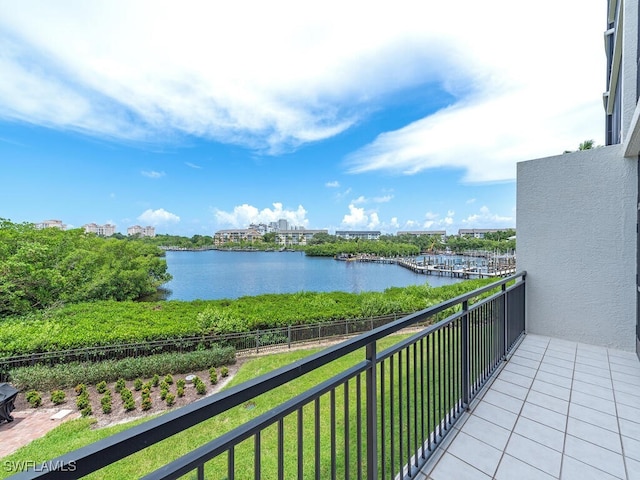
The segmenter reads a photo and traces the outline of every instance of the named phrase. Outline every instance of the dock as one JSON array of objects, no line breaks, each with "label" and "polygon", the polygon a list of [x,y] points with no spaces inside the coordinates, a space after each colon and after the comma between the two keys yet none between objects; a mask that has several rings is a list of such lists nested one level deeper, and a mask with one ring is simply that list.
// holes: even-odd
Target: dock
[{"label": "dock", "polygon": [[385,257],[366,255],[359,255],[351,258],[352,261],[391,264],[395,264],[419,274],[445,276],[464,279],[477,278],[487,278],[504,277],[515,274],[516,270],[515,262],[515,258],[503,258],[489,259],[484,266],[479,267],[470,263],[439,262],[428,260],[425,256],[422,262],[407,258]]}]

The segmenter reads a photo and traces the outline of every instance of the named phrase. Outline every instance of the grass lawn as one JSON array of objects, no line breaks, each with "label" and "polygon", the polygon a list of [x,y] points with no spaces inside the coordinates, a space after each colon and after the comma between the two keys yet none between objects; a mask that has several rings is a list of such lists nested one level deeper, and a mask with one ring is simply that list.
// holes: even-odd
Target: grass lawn
[{"label": "grass lawn", "polygon": [[[257,416],[331,377],[335,374],[364,359],[364,351],[360,350],[254,399],[252,409],[239,406],[214,418],[204,422],[103,469],[90,478],[137,478],[185,454]],[[145,420],[99,429],[92,429],[92,419],[86,418],[67,422],[9,456],[2,459],[2,463],[26,461],[44,462],[128,428]],[[320,350],[312,349],[267,355],[247,361],[239,370],[227,388],[296,361]],[[267,449],[268,439],[276,432],[264,431],[263,467],[268,471],[274,469],[275,455]],[[235,449],[237,458],[246,458],[253,450],[253,442],[249,441]],[[379,342],[378,349],[385,349],[409,335],[396,335]],[[224,477],[215,461],[207,463],[207,475]],[[285,421],[287,431],[295,429],[295,416]],[[310,420],[311,425],[305,424],[305,439],[313,426],[310,412],[307,418],[305,406],[305,417]],[[287,462],[298,461],[293,448],[292,455],[287,455]],[[0,471],[0,479],[9,476],[9,472]],[[329,415],[322,415],[323,426],[328,420]],[[324,409],[328,399],[323,398],[320,405]],[[354,420],[349,429],[356,429]],[[253,477],[253,472],[247,472],[247,477]],[[350,384],[349,389],[354,391],[354,386]],[[314,447],[309,440],[308,448]],[[311,410],[315,405],[308,405]],[[239,475],[244,477],[244,471]]]}]

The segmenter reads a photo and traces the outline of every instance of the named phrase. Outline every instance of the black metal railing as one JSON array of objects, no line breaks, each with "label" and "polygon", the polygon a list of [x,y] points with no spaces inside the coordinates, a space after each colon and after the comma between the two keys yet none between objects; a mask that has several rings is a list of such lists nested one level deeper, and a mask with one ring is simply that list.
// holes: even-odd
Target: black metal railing
[{"label": "black metal railing", "polygon": [[[260,395],[288,385],[292,381],[326,366],[333,376],[229,431],[198,445],[190,445],[186,453],[172,452],[174,459],[162,458],[164,466],[145,475],[146,479],[174,479],[187,474],[202,478],[234,479],[239,478],[317,478],[389,479],[414,477],[524,332],[524,301],[525,273],[518,274],[379,327],[267,374],[158,417],[46,463],[39,468],[18,474],[15,478],[75,478],[106,468],[106,478],[118,471],[118,461],[133,454],[143,455],[165,440],[177,448],[179,436],[190,435],[187,429],[236,407],[260,402]],[[446,319],[429,326],[381,352],[377,345],[388,336],[441,313],[452,312]],[[364,349],[363,359],[336,373],[331,363]],[[488,292],[493,294],[480,300]]]}]

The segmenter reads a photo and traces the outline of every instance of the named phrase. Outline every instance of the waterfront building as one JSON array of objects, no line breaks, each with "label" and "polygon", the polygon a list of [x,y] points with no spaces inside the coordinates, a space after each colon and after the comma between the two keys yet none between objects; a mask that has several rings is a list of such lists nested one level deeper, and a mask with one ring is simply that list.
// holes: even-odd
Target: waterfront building
[{"label": "waterfront building", "polygon": [[228,243],[235,243],[246,242],[253,243],[257,241],[262,241],[262,234],[258,231],[251,228],[245,229],[230,229],[217,231],[214,235],[214,245],[219,246]]},{"label": "waterfront building", "polygon": [[93,233],[98,235],[107,237],[114,235],[116,226],[111,224],[99,225],[93,223],[82,225],[86,233]]},{"label": "waterfront building", "polygon": [[141,237],[155,237],[156,235],[154,227],[150,226],[142,227],[138,225],[127,227],[127,235],[132,236],[137,235]]},{"label": "waterfront building", "polygon": [[299,245],[307,245],[314,235],[321,233],[328,234],[328,230],[324,229],[317,230],[297,229],[293,229],[289,230],[276,232],[276,242],[282,246]]},{"label": "waterfront building", "polygon": [[37,229],[52,228],[57,228],[61,230],[66,230],[67,225],[63,224],[61,220],[57,220],[53,219],[55,220],[46,220],[42,222],[34,224]]},{"label": "waterfront building", "polygon": [[336,231],[336,237],[343,238],[349,240],[359,239],[370,240],[379,240],[381,233],[380,231]]}]

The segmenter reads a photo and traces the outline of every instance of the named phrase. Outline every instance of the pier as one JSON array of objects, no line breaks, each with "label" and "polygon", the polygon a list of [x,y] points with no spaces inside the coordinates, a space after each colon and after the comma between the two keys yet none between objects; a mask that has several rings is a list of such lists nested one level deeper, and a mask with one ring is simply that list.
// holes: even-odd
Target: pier
[{"label": "pier", "polygon": [[516,269],[514,256],[497,256],[484,261],[482,267],[470,262],[438,261],[438,257],[424,257],[422,262],[407,258],[385,257],[366,255],[358,255],[349,259],[353,261],[390,264],[395,264],[421,274],[430,275],[446,276],[465,279],[476,278],[487,278],[504,277],[515,274]]}]

